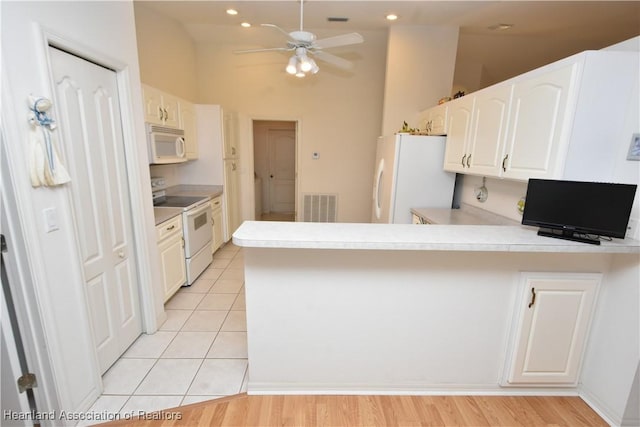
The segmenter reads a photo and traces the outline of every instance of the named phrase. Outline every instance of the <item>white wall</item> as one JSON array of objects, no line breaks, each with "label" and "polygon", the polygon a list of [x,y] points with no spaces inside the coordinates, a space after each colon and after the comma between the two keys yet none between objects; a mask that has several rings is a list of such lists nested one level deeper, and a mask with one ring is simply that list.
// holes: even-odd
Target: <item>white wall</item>
[{"label": "white wall", "polygon": [[405,121],[412,127],[418,127],[418,113],[437,104],[438,99],[451,95],[458,40],[458,27],[419,26],[390,26],[387,54],[386,74],[384,92],[384,107],[382,121],[382,135],[390,135],[399,130]]},{"label": "white wall", "polygon": [[[379,135],[384,81],[386,42],[386,33],[366,31],[361,32],[365,40],[363,44],[330,50],[335,54],[352,60],[354,64],[353,72],[339,70],[319,61],[320,70],[318,74],[299,79],[285,73],[284,69],[289,56],[280,53],[234,54],[232,50],[253,47],[236,41],[246,39],[239,32],[243,29],[228,29],[218,43],[197,43],[199,103],[220,104],[225,110],[240,112],[241,159],[240,164],[244,218],[251,217],[254,212],[252,207],[248,209],[244,200],[253,198],[252,131],[252,119],[267,120],[291,120],[299,122],[298,143],[298,193],[338,193],[338,219],[342,222],[367,222],[369,217],[376,139]],[[263,34],[270,35],[269,29],[254,28],[255,39],[253,43],[264,43]],[[320,160],[312,160],[312,152],[319,152]],[[318,37],[333,35],[318,32]]]},{"label": "white wall", "polygon": [[[38,300],[27,301],[42,315],[47,342],[39,343],[51,359],[60,408],[38,408],[42,410],[63,409],[74,411],[86,410],[102,391],[86,310],[82,273],[76,244],[70,198],[67,187],[31,189],[27,167],[28,151],[27,95],[32,94],[54,98],[47,59],[45,33],[74,46],[75,51],[119,70],[119,82],[122,93],[129,95],[120,101],[124,120],[123,127],[130,162],[138,172],[130,176],[130,184],[139,194],[148,183],[145,145],[134,146],[136,141],[144,141],[144,131],[133,10],[131,2],[6,2],[2,2],[3,125],[11,182],[2,181],[3,187],[11,185],[15,191],[17,202],[14,208],[19,215],[28,258],[19,260],[31,270]],[[147,255],[140,262],[141,281],[151,279],[140,286],[150,289],[153,283],[160,283],[157,248],[151,202],[138,199],[132,201],[132,210],[138,214],[133,218],[137,237],[143,236],[136,246]],[[42,210],[55,208],[60,229],[46,234],[44,230]],[[157,299],[154,306],[162,312],[162,301]]]},{"label": "white wall", "polygon": [[134,4],[137,41],[139,56],[140,77],[142,82],[176,96],[195,102],[197,98],[196,65],[196,52],[194,43],[181,24],[170,17],[160,14],[145,6],[143,2],[137,0]]}]

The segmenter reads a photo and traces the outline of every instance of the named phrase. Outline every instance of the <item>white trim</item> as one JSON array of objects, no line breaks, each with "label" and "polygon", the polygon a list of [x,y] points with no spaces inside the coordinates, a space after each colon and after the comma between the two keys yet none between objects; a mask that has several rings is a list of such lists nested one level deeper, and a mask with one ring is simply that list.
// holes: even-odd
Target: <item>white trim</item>
[{"label": "white trim", "polygon": [[503,388],[498,385],[482,384],[459,384],[453,385],[431,384],[397,384],[393,386],[386,384],[371,384],[291,383],[254,383],[248,382],[247,393],[251,395],[295,394],[306,395],[320,394],[325,395],[405,395],[428,396],[433,395],[437,396],[476,395],[501,396],[579,396],[578,390],[574,388],[551,389],[547,388]]},{"label": "white trim", "polygon": [[[50,45],[74,54],[93,62],[114,70],[116,74],[120,107],[128,183],[132,225],[135,243],[135,252],[138,274],[139,288],[139,302],[143,324],[142,331],[150,334],[155,333],[166,318],[166,313],[158,308],[164,305],[153,304],[156,297],[152,284],[157,281],[154,277],[150,261],[152,258],[148,245],[142,244],[148,240],[149,233],[147,221],[145,221],[145,202],[152,203],[148,196],[149,192],[148,188],[149,176],[143,177],[143,172],[148,173],[148,158],[141,159],[137,149],[139,142],[135,130],[135,116],[142,120],[142,111],[136,113],[133,105],[129,72],[129,67],[124,63],[81,43],[67,39],[48,29],[41,28],[43,42],[46,50]],[[49,87],[53,87],[50,61],[48,53],[45,53]],[[152,240],[155,241],[155,227],[152,231]]]},{"label": "white trim", "polygon": [[621,426],[621,419],[615,416],[613,411],[603,402],[595,396],[590,393],[581,387],[579,395],[587,405],[597,413],[608,424],[612,426]]}]

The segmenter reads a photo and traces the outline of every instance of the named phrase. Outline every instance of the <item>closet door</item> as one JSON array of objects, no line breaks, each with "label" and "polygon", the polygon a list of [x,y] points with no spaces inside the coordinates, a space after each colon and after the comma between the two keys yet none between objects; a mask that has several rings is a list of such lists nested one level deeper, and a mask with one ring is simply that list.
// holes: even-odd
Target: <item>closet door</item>
[{"label": "closet door", "polygon": [[66,185],[71,194],[77,244],[83,269],[86,292],[87,310],[91,319],[93,335],[102,374],[106,371],[141,333],[141,322],[137,286],[137,263],[135,257],[123,136],[115,72],[52,47],[50,55],[58,102],[56,114],[58,120],[63,156],[67,159],[71,182]]}]

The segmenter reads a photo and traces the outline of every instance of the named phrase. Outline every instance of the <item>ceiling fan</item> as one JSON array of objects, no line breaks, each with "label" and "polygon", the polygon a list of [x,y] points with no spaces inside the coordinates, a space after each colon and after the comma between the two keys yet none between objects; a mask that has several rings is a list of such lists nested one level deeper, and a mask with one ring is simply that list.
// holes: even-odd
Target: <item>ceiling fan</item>
[{"label": "ceiling fan", "polygon": [[261,26],[273,28],[284,34],[287,38],[286,47],[281,47],[254,49],[235,51],[235,53],[250,53],[272,51],[291,51],[293,53],[285,69],[287,73],[299,77],[303,77],[308,73],[314,74],[318,72],[319,68],[312,56],[319,60],[324,61],[342,69],[351,69],[352,63],[342,58],[324,51],[323,49],[362,43],[364,40],[362,36],[356,32],[321,39],[317,39],[316,35],[303,29],[303,17],[304,11],[303,6],[304,0],[300,0],[300,29],[297,31],[288,32],[273,24],[261,24]]}]

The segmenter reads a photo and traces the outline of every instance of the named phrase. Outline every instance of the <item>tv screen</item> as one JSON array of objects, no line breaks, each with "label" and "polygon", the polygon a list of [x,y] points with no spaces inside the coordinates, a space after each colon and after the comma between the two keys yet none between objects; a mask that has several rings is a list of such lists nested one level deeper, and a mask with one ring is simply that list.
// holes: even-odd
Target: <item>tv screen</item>
[{"label": "tv screen", "polygon": [[522,224],[542,227],[538,234],[553,237],[599,244],[598,236],[603,236],[619,238],[624,238],[626,232],[636,190],[637,185],[608,183],[529,179],[523,215]]}]

